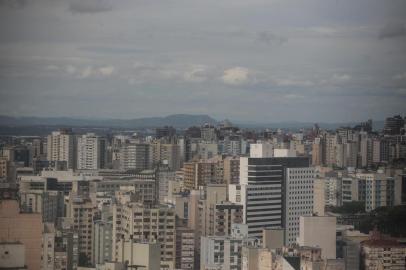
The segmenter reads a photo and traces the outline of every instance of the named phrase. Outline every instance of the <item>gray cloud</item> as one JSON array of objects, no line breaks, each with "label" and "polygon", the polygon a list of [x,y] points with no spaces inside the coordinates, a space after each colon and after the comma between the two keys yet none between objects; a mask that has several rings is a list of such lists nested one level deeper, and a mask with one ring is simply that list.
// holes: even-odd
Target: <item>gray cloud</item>
[{"label": "gray cloud", "polygon": [[256,34],[256,41],[267,44],[272,45],[280,45],[288,41],[288,38],[280,35],[278,35],[269,31],[261,31]]},{"label": "gray cloud", "polygon": [[0,0],[0,7],[3,6],[3,7],[14,8],[19,9],[25,7],[26,3],[27,5],[28,0]]},{"label": "gray cloud", "polygon": [[108,0],[71,0],[70,2],[69,9],[74,13],[94,13],[110,11],[113,9],[113,5],[112,1]]},{"label": "gray cloud", "polygon": [[395,38],[399,37],[406,36],[406,27],[404,23],[389,23],[386,25],[380,30],[379,35],[379,39]]},{"label": "gray cloud", "polygon": [[288,0],[221,0],[187,1],[181,0],[4,0],[0,2],[0,52],[0,114],[112,117],[130,117],[160,115],[172,113],[207,113],[214,116],[257,121],[262,117],[274,117],[280,120],[338,121],[348,118],[354,119],[383,118],[389,113],[406,113],[405,76],[406,51],[403,47],[405,38],[392,38],[403,33],[404,26],[390,27],[382,32],[381,39],[390,38],[390,42],[380,42],[378,38],[379,28],[389,21],[406,22],[405,0],[384,1],[380,0]]}]

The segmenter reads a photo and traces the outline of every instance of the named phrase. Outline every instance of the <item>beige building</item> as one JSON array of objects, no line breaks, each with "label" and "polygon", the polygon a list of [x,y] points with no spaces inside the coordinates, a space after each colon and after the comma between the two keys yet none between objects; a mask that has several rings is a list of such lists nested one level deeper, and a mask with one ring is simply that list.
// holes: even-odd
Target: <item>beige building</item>
[{"label": "beige building", "polygon": [[7,269],[20,270],[27,269],[25,258],[25,245],[20,242],[0,242],[0,269]]},{"label": "beige building", "polygon": [[55,131],[50,135],[48,135],[47,140],[47,161],[56,161],[65,162],[67,168],[72,169],[76,167],[76,160],[75,156],[76,156],[75,138],[71,130],[66,129],[66,130]]},{"label": "beige building", "polygon": [[66,205],[66,216],[72,220],[73,228],[78,234],[79,240],[79,253],[85,255],[90,262],[92,257],[93,229],[93,219],[97,210],[96,206],[93,204],[89,198],[77,196],[71,194],[68,198]]},{"label": "beige building", "polygon": [[0,178],[7,178],[8,176],[8,166],[9,162],[7,158],[5,157],[0,157]]},{"label": "beige building", "polygon": [[215,204],[214,208],[213,225],[213,229],[214,235],[218,235],[222,236],[231,234],[231,230],[232,224],[239,224],[243,222],[243,207],[241,204],[237,204],[226,201]]},{"label": "beige building", "polygon": [[241,269],[244,270],[267,270],[272,269],[272,252],[266,248],[262,248],[254,246],[243,246],[242,249],[242,265]]},{"label": "beige building", "polygon": [[194,230],[190,229],[186,227],[176,227],[176,258],[175,265],[176,269],[191,270],[195,269],[195,251],[196,247],[195,234]]},{"label": "beige building", "polygon": [[323,178],[316,178],[314,181],[314,185],[313,208],[313,212],[318,215],[320,216],[324,216],[325,212],[325,179]]},{"label": "beige building", "polygon": [[406,257],[406,245],[402,245],[395,239],[386,238],[381,235],[376,229],[370,235],[370,239],[365,241],[361,242],[361,264],[364,270],[370,270],[386,269],[391,270],[402,270],[406,269],[405,261]]},{"label": "beige building", "polygon": [[42,253],[42,270],[52,270],[56,268],[55,265],[55,229],[53,225],[54,224],[46,223],[44,225],[43,235],[42,233],[43,238],[42,243],[43,248]]},{"label": "beige building", "polygon": [[[217,216],[215,215],[216,209],[216,205],[226,201],[227,199],[227,185],[208,185],[204,193],[199,202],[199,212],[200,228],[199,230],[201,235],[204,236],[215,235],[216,231],[215,232],[216,226],[215,228],[216,219],[219,218],[224,219],[224,215],[220,215],[219,210]],[[219,228],[217,225],[217,229],[222,229],[223,233],[225,228]]]},{"label": "beige building", "polygon": [[43,226],[41,214],[31,213],[20,213],[18,202],[14,200],[2,200],[0,203],[0,240],[7,242],[13,242],[20,241],[25,247],[25,263],[30,270],[36,270],[41,268],[41,259],[42,249],[41,245],[42,241],[42,232]]},{"label": "beige building", "polygon": [[199,186],[205,186],[210,183],[218,183],[216,176],[216,162],[205,162],[200,161],[196,162],[185,162],[182,169],[184,173],[184,187],[190,190],[199,188]]},{"label": "beige building", "polygon": [[200,220],[199,205],[199,201],[201,197],[201,191],[199,190],[191,190],[190,194],[189,195],[189,200],[188,204],[189,206],[188,223],[188,227],[195,230],[196,231],[198,231],[200,226]]},{"label": "beige building", "polygon": [[127,262],[128,266],[127,267],[131,269],[146,270],[160,270],[160,264],[158,258],[160,254],[160,247],[159,243],[140,243],[133,240],[127,240],[121,239],[118,246],[118,256],[117,261],[123,263]]},{"label": "beige building", "polygon": [[300,226],[299,239],[298,244],[301,246],[317,247],[321,248],[322,256],[323,259],[336,259],[336,217],[320,216],[310,216],[308,217],[300,217]]},{"label": "beige building", "polygon": [[117,259],[119,255],[118,247],[120,239],[124,238],[126,240],[132,239],[139,242],[160,243],[161,249],[161,254],[160,259],[162,268],[167,269],[173,269],[175,264],[175,213],[174,209],[163,205],[150,207],[142,204],[130,202],[124,205],[116,204],[113,207],[113,260]]},{"label": "beige building", "polygon": [[181,160],[180,150],[180,146],[176,144],[162,144],[161,142],[157,141],[151,144],[152,148],[152,159],[154,164],[158,164],[160,163],[167,164],[172,171],[176,171],[180,168]]},{"label": "beige building", "polygon": [[325,144],[325,165],[330,166],[332,166],[336,164],[336,153],[337,139],[337,135],[333,134],[328,134],[328,132],[325,136],[324,140]]},{"label": "beige building", "polygon": [[224,172],[223,180],[225,184],[238,184],[239,182],[239,175],[240,159],[236,157],[226,157],[223,161],[223,174]]},{"label": "beige building", "polygon": [[263,229],[262,240],[262,244],[263,248],[265,248],[271,250],[281,249],[284,245],[285,239],[285,229],[279,228],[281,229]]}]

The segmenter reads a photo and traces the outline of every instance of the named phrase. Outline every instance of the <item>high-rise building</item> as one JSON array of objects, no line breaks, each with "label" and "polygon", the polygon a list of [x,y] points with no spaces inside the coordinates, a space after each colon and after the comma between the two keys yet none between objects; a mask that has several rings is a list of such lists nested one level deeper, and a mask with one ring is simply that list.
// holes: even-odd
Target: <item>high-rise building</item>
[{"label": "high-rise building", "polygon": [[240,156],[242,152],[242,141],[240,136],[227,136],[222,143],[222,154],[230,156]]},{"label": "high-rise building", "polygon": [[120,168],[123,170],[142,170],[149,169],[152,164],[152,158],[150,146],[149,144],[141,143],[127,143],[122,145],[120,149]]},{"label": "high-rise building", "polygon": [[[217,219],[222,217],[218,214],[216,217],[216,205],[226,201],[227,199],[227,186],[222,184],[221,185],[217,184],[210,184],[206,186],[204,194],[199,202],[200,230],[201,235],[206,236],[211,235],[215,235],[216,231],[215,224]],[[224,228],[221,229],[224,230]]]},{"label": "high-rise building", "polygon": [[356,168],[357,166],[358,154],[359,150],[358,152],[359,145],[358,142],[352,141],[348,141],[348,142],[344,144],[344,158],[343,167],[351,167]]},{"label": "high-rise building", "polygon": [[158,176],[158,185],[159,183],[158,194],[159,198],[158,198],[160,203],[164,203],[167,201],[169,194],[169,190],[170,182],[174,183],[175,181],[176,183],[176,172],[172,171],[169,167],[165,166],[159,166],[157,174]]},{"label": "high-rise building", "polygon": [[7,158],[5,157],[0,157],[0,179],[3,178],[3,179],[7,179],[8,177],[9,166],[9,162]]},{"label": "high-rise building", "polygon": [[[240,157],[240,185],[229,185],[229,198],[231,202],[242,204],[244,211],[243,219],[245,224],[248,224],[248,228],[249,236],[262,238],[262,228],[279,228],[285,226],[284,212],[289,211],[286,205],[286,200],[291,197],[286,197],[287,184],[291,184],[292,188],[297,188],[295,182],[287,181],[287,176],[290,174],[295,177],[301,177],[302,181],[306,181],[306,184],[299,184],[305,186],[312,186],[313,176],[312,172],[309,168],[309,159],[305,157],[269,158],[256,158]],[[313,195],[309,192],[310,188],[306,188],[306,192],[302,198],[298,195],[294,197],[301,199],[294,199],[302,204],[305,200],[304,206],[310,207],[310,199],[306,198]],[[292,171],[288,174],[288,168],[305,168],[299,171],[298,175]],[[306,212],[312,209],[306,208]],[[292,215],[295,212],[291,209]]]},{"label": "high-rise building", "polygon": [[152,158],[153,164],[157,165],[162,164],[166,165],[173,171],[177,171],[180,167],[181,161],[180,150],[180,146],[177,144],[163,144],[159,141],[155,141],[157,142],[152,143]]},{"label": "high-rise building", "polygon": [[254,144],[250,144],[250,157],[253,158],[262,158],[273,157],[274,155],[274,149],[273,144],[269,143],[258,143]]},{"label": "high-rise building", "polygon": [[356,177],[358,180],[358,199],[365,202],[366,211],[370,211],[376,208],[384,206],[393,206],[395,202],[395,179],[381,172],[376,173],[357,173]]},{"label": "high-rise building", "polygon": [[166,137],[169,138],[174,137],[176,134],[176,129],[171,126],[166,126],[164,127],[156,128],[155,138],[156,137],[158,139]]},{"label": "high-rise building", "polygon": [[216,175],[216,167],[218,166],[217,162],[201,161],[197,162],[188,162],[184,163],[182,170],[184,173],[184,187],[190,190],[199,188],[199,186],[205,186],[211,183],[215,184],[216,183],[223,183],[222,176],[221,174],[221,179],[217,179],[219,175]]},{"label": "high-rise building", "polygon": [[68,169],[74,169],[76,166],[76,148],[75,137],[70,129],[61,129],[60,131],[56,131],[47,137],[47,157],[48,161],[63,162]]},{"label": "high-rise building", "polygon": [[358,167],[367,167],[372,165],[373,155],[373,143],[372,138],[368,137],[368,133],[364,132],[360,132],[360,146],[359,144],[360,152],[360,164],[358,164]]},{"label": "high-rise building", "polygon": [[326,164],[328,166],[332,166],[336,164],[336,150],[337,140],[337,136],[336,134],[332,134],[326,133],[323,142],[324,142],[323,149],[325,152],[325,157],[324,164]]},{"label": "high-rise building", "polygon": [[66,203],[66,216],[72,220],[73,229],[78,233],[79,245],[79,256],[86,259],[84,260],[90,264],[93,254],[93,245],[92,247],[93,239],[93,220],[95,216],[97,209],[93,204],[90,199],[84,196],[80,196],[74,193],[70,194]]},{"label": "high-rise building", "polygon": [[106,209],[106,211],[102,211],[100,216],[94,221],[93,226],[94,226],[93,233],[93,241],[92,264],[101,264],[107,261],[112,261],[112,257],[113,235],[112,213]]},{"label": "high-rise building", "polygon": [[243,221],[242,217],[243,215],[243,206],[240,204],[236,204],[226,201],[228,202],[224,202],[218,203],[214,206],[213,229],[214,233],[209,235],[221,235],[219,236],[227,235],[231,235],[232,224],[241,224]]},{"label": "high-rise building", "polygon": [[126,240],[121,238],[118,245],[118,253],[117,257],[115,261],[120,262],[128,266],[125,268],[133,269],[133,268],[137,269],[160,270],[160,263],[157,259],[160,255],[161,251],[159,243],[155,243],[141,242],[131,239]]},{"label": "high-rise building", "polygon": [[310,167],[301,167],[297,168],[286,168],[286,175],[284,193],[285,193],[284,200],[285,198],[284,207],[284,227],[286,231],[285,234],[285,245],[296,243],[297,238],[299,235],[299,218],[302,216],[310,216],[313,214],[314,198],[314,169]]},{"label": "high-rise building", "polygon": [[381,158],[380,149],[381,151],[380,143],[380,139],[376,138],[375,137],[372,141],[372,162],[375,163],[379,163],[381,162]]},{"label": "high-rise building", "polygon": [[317,247],[321,248],[322,252],[322,258],[327,259],[336,259],[336,217],[320,216],[311,216],[309,217],[300,217],[300,230],[298,242],[299,246],[304,246]]},{"label": "high-rise building", "polygon": [[42,241],[42,236],[43,224],[41,215],[37,213],[21,213],[19,207],[17,200],[0,200],[0,238],[2,242],[10,243],[11,242],[15,243],[17,241],[24,245],[25,253],[25,263],[28,270],[32,270],[41,269],[41,259],[42,249],[41,245]]},{"label": "high-rise building", "polygon": [[323,147],[322,138],[316,137],[312,145],[312,165],[314,166],[318,166],[322,165],[323,161],[322,159]]},{"label": "high-rise building", "polygon": [[242,248],[245,246],[256,246],[258,243],[257,239],[248,237],[248,229],[246,224],[234,224],[232,228],[232,233],[228,236],[205,236],[201,238],[201,246],[200,269],[207,269],[242,270]]},{"label": "high-rise building", "polygon": [[195,234],[194,230],[190,229],[186,227],[176,227],[176,258],[175,265],[176,269],[191,270],[195,269],[195,258],[194,253],[196,248]]},{"label": "high-rise building", "polygon": [[214,142],[202,141],[204,142],[199,142],[197,145],[197,157],[201,159],[206,160],[210,159],[214,157],[219,154],[218,144]]},{"label": "high-rise building", "polygon": [[239,175],[240,159],[236,157],[225,157],[223,161],[223,174],[224,172],[223,180],[225,184],[238,184],[239,182]]},{"label": "high-rise building", "polygon": [[209,124],[206,124],[202,126],[200,130],[201,130],[201,136],[202,140],[207,141],[216,141],[217,139],[217,132],[215,127]]},{"label": "high-rise building", "polygon": [[174,209],[163,205],[155,206],[151,206],[129,202],[128,204],[122,205],[118,203],[113,206],[113,260],[119,258],[119,243],[121,238],[125,241],[132,239],[139,242],[158,243],[160,244],[160,255],[161,267],[173,269],[175,264],[175,216]]},{"label": "high-rise building", "polygon": [[389,135],[399,135],[401,134],[401,130],[404,126],[404,120],[400,115],[396,115],[396,116],[386,118],[385,123],[384,130],[383,128],[383,133]]},{"label": "high-rise building", "polygon": [[106,160],[106,141],[105,139],[95,135],[94,133],[88,133],[81,136],[77,139],[77,169],[90,170],[95,170],[105,168]]},{"label": "high-rise building", "polygon": [[63,217],[64,211],[64,197],[63,192],[56,190],[25,190],[24,186],[20,186],[20,206],[23,211],[29,213],[40,213],[42,216],[43,222],[48,222],[55,223],[57,217]]}]

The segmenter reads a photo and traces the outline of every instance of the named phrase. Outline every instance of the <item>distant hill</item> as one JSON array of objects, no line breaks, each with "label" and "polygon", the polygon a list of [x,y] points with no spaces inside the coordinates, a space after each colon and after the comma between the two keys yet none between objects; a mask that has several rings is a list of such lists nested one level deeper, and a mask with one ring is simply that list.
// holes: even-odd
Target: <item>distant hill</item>
[{"label": "distant hill", "polygon": [[[285,129],[298,130],[302,128],[309,128],[313,127],[315,123],[319,125],[320,128],[330,130],[334,130],[341,127],[353,127],[359,124],[359,122],[348,122],[334,123],[312,122],[314,123],[308,122],[303,122],[285,121],[287,122],[263,123],[250,123],[242,122],[240,123],[236,122],[237,125],[242,127],[249,128],[268,128],[275,129],[280,128]],[[383,129],[384,125],[384,121],[380,121],[376,120],[378,121],[373,121],[373,130],[379,130]]]},{"label": "distant hill", "polygon": [[124,119],[107,119],[103,120],[97,119],[83,119],[63,117],[20,117],[0,116],[0,126],[9,127],[40,126],[56,126],[79,127],[100,127],[123,128],[152,128],[164,126],[172,126],[178,128],[185,128],[196,125],[199,126],[206,123],[217,124],[216,120],[207,115],[198,115],[177,114],[164,117],[150,117],[122,120]]},{"label": "distant hill", "polygon": [[[207,115],[174,114],[164,117],[149,117],[130,119],[86,119],[63,117],[20,117],[0,116],[0,134],[40,134],[54,130],[60,127],[85,128],[120,129],[152,129],[157,127],[172,126],[178,129],[182,129],[194,126],[200,126],[206,123],[215,125],[220,122]],[[315,123],[290,121],[274,123],[263,123],[243,121],[230,121],[241,128],[260,129],[268,128],[275,129],[279,128],[288,129],[294,131],[303,128],[312,128]],[[359,122],[348,122],[346,123],[318,123],[320,128],[333,130],[340,127],[354,127]],[[373,121],[373,130],[379,130],[383,129],[384,121]]]}]

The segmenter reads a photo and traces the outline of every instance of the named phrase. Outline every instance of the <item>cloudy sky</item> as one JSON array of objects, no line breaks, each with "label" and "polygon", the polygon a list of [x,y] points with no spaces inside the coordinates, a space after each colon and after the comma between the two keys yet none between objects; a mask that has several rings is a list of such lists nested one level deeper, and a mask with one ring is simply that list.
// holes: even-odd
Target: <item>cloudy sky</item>
[{"label": "cloudy sky", "polygon": [[206,0],[202,1],[186,0],[0,0],[0,114],[16,116],[63,116],[93,118],[134,118],[148,116],[162,116],[175,113],[208,114],[218,119],[228,118],[233,120],[263,122],[296,121],[328,122],[364,120],[370,118],[381,119],[393,114],[406,114],[406,0]]}]

